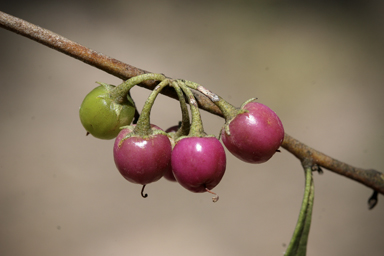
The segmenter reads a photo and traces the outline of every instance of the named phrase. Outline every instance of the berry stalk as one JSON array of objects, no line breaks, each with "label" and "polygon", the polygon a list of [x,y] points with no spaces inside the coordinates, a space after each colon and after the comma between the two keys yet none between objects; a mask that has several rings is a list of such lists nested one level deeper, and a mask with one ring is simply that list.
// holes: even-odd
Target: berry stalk
[{"label": "berry stalk", "polygon": [[169,85],[169,81],[170,80],[166,79],[162,81],[154,88],[154,89],[146,101],[144,105],[143,109],[139,118],[137,124],[134,129],[134,133],[138,135],[145,136],[152,134],[152,131],[150,123],[150,112],[157,96],[163,88]]},{"label": "berry stalk", "polygon": [[180,106],[182,114],[182,119],[181,124],[179,128],[175,134],[174,138],[177,139],[178,137],[188,135],[188,134],[190,130],[190,119],[188,109],[184,95],[182,91],[178,82],[174,80],[175,81],[172,81],[171,85],[175,90],[178,96],[180,104]]},{"label": "berry stalk", "polygon": [[115,89],[111,91],[111,98],[115,100],[113,101],[120,102],[124,102],[130,89],[136,85],[148,80],[152,80],[161,81],[165,80],[167,78],[165,76],[161,74],[151,73],[146,73],[148,74],[144,74],[133,77],[127,80],[114,88]]},{"label": "berry stalk", "polygon": [[198,137],[202,136],[207,134],[203,131],[203,126],[199,109],[196,101],[190,89],[186,85],[184,81],[182,80],[178,80],[178,83],[181,88],[186,95],[187,95],[189,104],[190,106],[192,118],[192,123],[190,129],[189,136]]}]

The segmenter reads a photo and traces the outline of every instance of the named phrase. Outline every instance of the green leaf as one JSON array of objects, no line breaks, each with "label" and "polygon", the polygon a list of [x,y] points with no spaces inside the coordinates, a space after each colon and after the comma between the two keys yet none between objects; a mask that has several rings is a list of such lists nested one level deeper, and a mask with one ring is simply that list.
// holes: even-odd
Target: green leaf
[{"label": "green leaf", "polygon": [[309,167],[304,167],[305,173],[305,190],[302,204],[297,224],[290,242],[284,256],[305,256],[307,247],[309,231],[310,231],[311,220],[314,198],[314,187],[312,174],[312,170],[311,166],[307,166]]}]

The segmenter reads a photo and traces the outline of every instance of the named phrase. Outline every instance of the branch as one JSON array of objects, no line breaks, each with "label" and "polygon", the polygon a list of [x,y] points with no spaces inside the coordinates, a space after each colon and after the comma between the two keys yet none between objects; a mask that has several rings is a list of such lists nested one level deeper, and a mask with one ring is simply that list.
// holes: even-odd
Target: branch
[{"label": "branch", "polygon": [[[31,39],[84,62],[119,78],[126,80],[132,77],[149,72],[132,66],[110,57],[92,50],[52,32],[30,23],[2,12],[0,12],[0,26],[6,29]],[[320,166],[361,183],[384,195],[384,174],[374,170],[366,170],[354,167],[338,161],[315,150],[305,145],[287,134],[286,133],[282,146],[302,161],[310,161],[315,166]],[[219,116],[223,115],[216,105],[211,102],[209,98],[196,91],[193,91],[200,108]],[[160,93],[175,99],[178,99],[177,95],[174,90],[167,88]],[[147,81],[138,85],[151,90],[158,84],[153,81]]]},{"label": "branch", "polygon": [[371,169],[366,169],[356,168],[345,163],[341,162],[326,155],[304,144],[287,134],[285,134],[284,140],[281,146],[301,160],[301,162],[308,161],[312,162],[312,166],[320,166],[361,183],[375,190],[384,195],[384,174],[375,170]]},{"label": "branch", "polygon": [[[31,39],[56,50],[77,59],[97,68],[102,70],[123,80],[146,73],[150,73],[150,72],[140,69],[90,49],[48,30],[35,25],[23,20],[0,11],[0,26],[6,29]],[[206,97],[197,91],[192,91],[198,102],[200,108],[217,115],[221,116],[221,112],[218,107],[214,104]],[[177,95],[173,89],[166,87],[161,93],[174,99],[178,99]],[[153,90],[158,83],[154,81],[146,81],[138,85],[148,89]]]}]

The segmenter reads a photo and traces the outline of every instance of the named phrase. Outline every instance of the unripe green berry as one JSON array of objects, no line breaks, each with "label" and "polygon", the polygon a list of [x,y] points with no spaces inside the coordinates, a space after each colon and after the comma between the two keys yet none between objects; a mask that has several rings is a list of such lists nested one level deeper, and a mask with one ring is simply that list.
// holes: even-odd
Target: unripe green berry
[{"label": "unripe green berry", "polygon": [[110,92],[116,86],[100,83],[101,85],[92,90],[84,99],[80,107],[79,113],[81,122],[87,132],[100,139],[112,139],[116,137],[120,131],[120,127],[130,125],[135,115],[135,106],[133,101],[128,95],[126,100],[122,103],[118,103],[110,97]]}]

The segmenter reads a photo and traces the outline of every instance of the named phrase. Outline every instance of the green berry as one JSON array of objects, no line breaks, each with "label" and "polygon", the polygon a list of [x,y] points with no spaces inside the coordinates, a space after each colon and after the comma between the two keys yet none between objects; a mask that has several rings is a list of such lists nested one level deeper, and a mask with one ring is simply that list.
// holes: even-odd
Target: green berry
[{"label": "green berry", "polygon": [[117,101],[111,98],[111,92],[115,86],[102,83],[100,83],[101,85],[92,90],[84,99],[80,107],[79,113],[81,122],[87,132],[100,139],[112,139],[116,137],[120,131],[120,127],[130,125],[135,115],[135,106],[133,100],[127,95],[127,100],[121,103],[115,102]]}]

